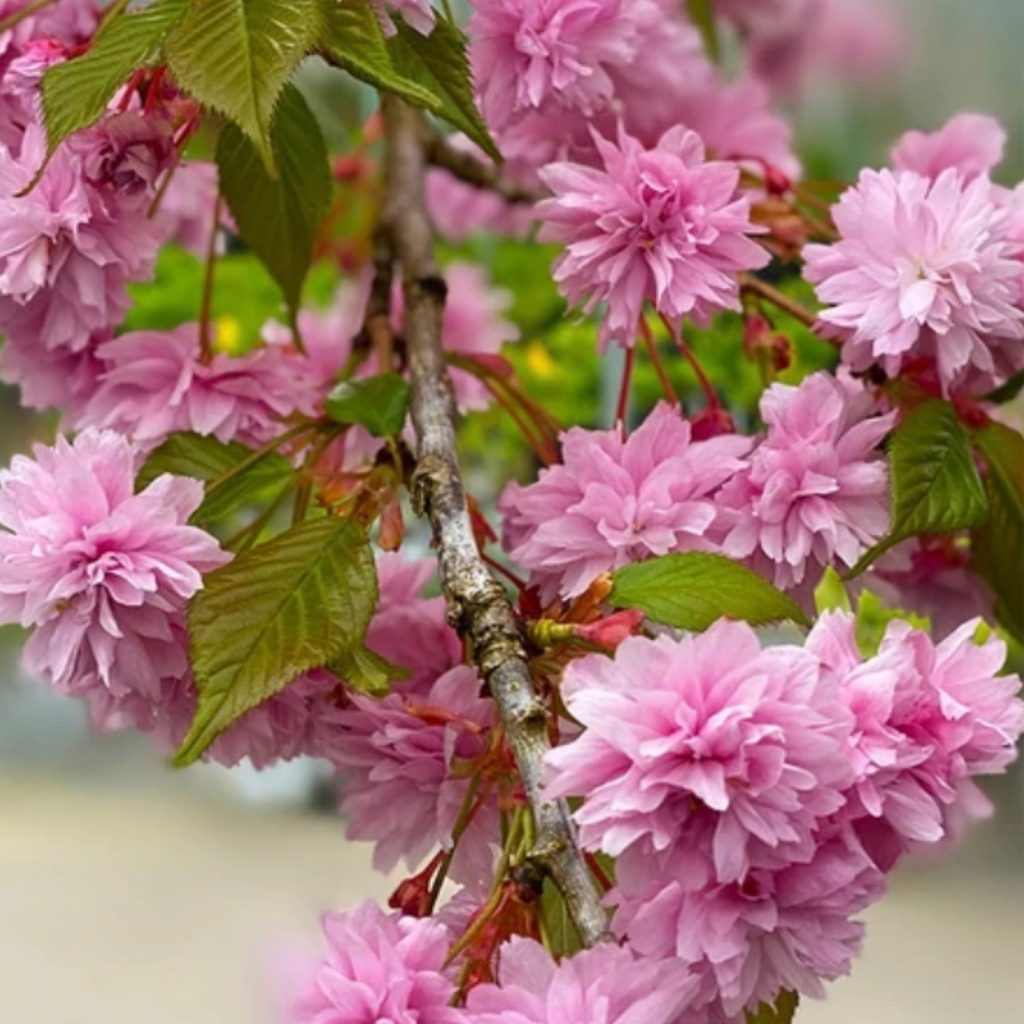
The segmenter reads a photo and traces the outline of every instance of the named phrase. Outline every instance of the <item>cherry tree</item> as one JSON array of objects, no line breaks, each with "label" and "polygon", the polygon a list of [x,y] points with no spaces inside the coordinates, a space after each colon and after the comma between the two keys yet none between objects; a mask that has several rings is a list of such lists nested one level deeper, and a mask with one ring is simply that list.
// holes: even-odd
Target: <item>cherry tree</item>
[{"label": "cherry tree", "polygon": [[[377,868],[410,872],[390,900],[325,915],[325,953],[294,986],[288,1013],[293,1024],[759,1024],[786,1020],[850,968],[864,938],[858,914],[884,895],[887,873],[916,850],[952,840],[990,808],[975,780],[1010,764],[1024,719],[1006,649],[1024,643],[1024,440],[1006,406],[1024,385],[1024,191],[992,183],[1006,137],[996,120],[969,113],[894,141],[889,165],[842,184],[807,179],[778,105],[821,63],[864,76],[893,56],[885,13],[843,0],[476,0],[463,21],[420,0],[0,0],[0,372],[29,408],[58,410],[61,433],[0,473],[0,618],[29,629],[24,658],[30,673],[85,705],[98,730],[142,729],[178,764],[324,758],[340,771],[340,807],[350,838],[371,843]],[[490,276],[479,238],[517,240],[516,290],[530,273],[565,301],[530,326],[533,355],[572,388],[594,352],[622,370],[613,424],[563,424],[504,350],[524,324]],[[260,262],[276,290],[281,313],[231,343],[213,310],[220,277],[239,251]],[[467,494],[459,433],[486,409],[519,437],[517,459],[491,459],[501,495]],[[375,97],[374,113],[346,124],[347,143],[330,146],[298,71],[309,59],[329,68],[334,85]],[[194,253],[196,320],[168,324],[144,313],[147,283],[168,251]],[[433,551],[412,556],[414,516],[427,523]],[[327,305],[308,299],[310,272],[331,280]],[[225,299],[241,312],[252,298],[236,287]]]}]

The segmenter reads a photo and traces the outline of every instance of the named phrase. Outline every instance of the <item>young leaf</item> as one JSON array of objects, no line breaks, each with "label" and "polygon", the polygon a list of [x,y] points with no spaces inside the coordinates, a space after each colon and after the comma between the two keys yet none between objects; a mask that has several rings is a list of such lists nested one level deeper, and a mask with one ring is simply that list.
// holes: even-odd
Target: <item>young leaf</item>
[{"label": "young leaf", "polygon": [[551,951],[558,957],[572,956],[583,949],[583,944],[569,914],[565,901],[557,887],[549,878],[544,878],[540,904],[540,914],[543,924],[545,937]]},{"label": "young leaf", "polygon": [[466,39],[458,28],[439,15],[430,36],[423,36],[404,23],[400,17],[395,18],[396,34],[386,41],[394,67],[403,78],[413,80],[441,100],[436,112],[469,137],[494,159],[501,161],[501,155],[476,107],[470,68],[466,53]]},{"label": "young leaf", "polygon": [[889,624],[896,620],[904,620],[915,628],[930,632],[931,624],[928,618],[900,609],[887,606],[876,594],[868,590],[864,590],[859,594],[855,623],[855,638],[861,654],[866,658],[873,657],[878,652]]},{"label": "young leaf", "polygon": [[881,554],[902,540],[922,534],[945,533],[974,525],[984,518],[988,510],[985,492],[973,458],[968,438],[949,402],[935,400],[924,403],[913,409],[895,432],[890,447],[891,528],[887,537],[868,551],[848,574],[848,579],[856,576]]},{"label": "young leaf", "polygon": [[239,127],[251,141],[271,174],[275,174],[277,156],[271,141],[271,127],[281,91],[319,34],[319,5],[317,0],[194,0],[188,12],[167,38],[165,50],[171,69],[180,85],[201,103],[217,111]]},{"label": "young leaf", "polygon": [[774,1005],[762,1004],[757,1011],[751,1011],[746,1014],[747,1024],[791,1024],[794,1020],[799,1004],[799,994],[791,991],[783,991],[779,996]]},{"label": "young leaf", "polygon": [[386,373],[361,380],[342,381],[332,390],[324,405],[327,415],[341,424],[361,424],[375,436],[386,437],[398,434],[404,426],[410,399],[410,389],[404,378],[396,373]]},{"label": "young leaf", "polygon": [[390,662],[364,645],[360,645],[343,653],[329,663],[328,668],[351,689],[375,698],[386,696],[391,688],[391,683],[408,678],[410,674],[407,670]]},{"label": "young leaf", "polygon": [[819,614],[829,611],[837,610],[851,613],[852,608],[849,596],[841,577],[830,565],[825,571],[820,582],[814,591],[815,608]]},{"label": "young leaf", "polygon": [[440,97],[422,84],[405,77],[395,68],[379,18],[368,0],[322,0],[320,36],[317,45],[329,61],[369,84],[392,92],[419,107],[439,112],[443,106]]},{"label": "young leaf", "polygon": [[990,509],[989,518],[972,531],[972,563],[974,568],[991,586],[996,596],[996,613],[999,620],[1013,636],[1024,643],[1024,583],[1021,576],[1024,563],[1024,437],[1004,425],[993,422],[975,434],[976,443],[986,462],[985,487]]},{"label": "young leaf", "polygon": [[86,52],[78,57],[55,65],[46,71],[42,83],[42,103],[50,153],[68,136],[91,125],[103,115],[115,93],[137,69],[158,63],[162,39],[184,15],[190,0],[160,0],[141,10],[116,16],[104,25]]},{"label": "young leaf", "polygon": [[640,608],[651,619],[673,627],[701,632],[722,617],[746,621],[756,626],[787,619],[809,626],[807,617],[795,602],[751,570],[720,555],[701,552],[672,554],[626,566],[613,574],[613,588],[610,600],[617,607]]},{"label": "young leaf", "polygon": [[190,651],[199,701],[192,726],[175,757],[175,764],[186,765],[195,761],[218,735],[248,710],[281,691],[302,672],[324,665],[361,644],[377,600],[377,584],[373,557],[364,530],[352,520],[325,518],[305,521],[263,545],[250,550],[206,577],[205,586],[190,602],[188,616]]},{"label": "young leaf", "polygon": [[225,125],[216,148],[221,188],[244,242],[258,256],[281,287],[292,313],[298,308],[303,284],[312,260],[315,240],[329,205],[332,185],[327,149],[318,123],[298,90],[289,85],[283,90],[272,130],[272,143],[279,171],[277,178],[270,177],[253,143],[234,125]]},{"label": "young leaf", "polygon": [[136,489],[141,490],[164,472],[199,479],[207,485],[207,496],[191,518],[192,522],[205,523],[221,520],[248,502],[264,497],[269,489],[282,485],[293,474],[293,468],[286,458],[271,451],[252,461],[254,454],[252,450],[236,442],[225,444],[214,437],[185,432],[172,434],[148,457],[136,477]]}]

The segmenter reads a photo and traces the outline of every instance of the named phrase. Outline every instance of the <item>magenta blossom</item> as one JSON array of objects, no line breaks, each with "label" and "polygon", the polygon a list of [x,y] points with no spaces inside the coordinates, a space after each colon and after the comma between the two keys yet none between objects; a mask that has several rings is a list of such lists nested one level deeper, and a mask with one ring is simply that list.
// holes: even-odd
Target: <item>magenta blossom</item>
[{"label": "magenta blossom", "polygon": [[761,412],[768,434],[751,455],[748,467],[722,487],[720,503],[723,553],[737,559],[753,559],[756,565],[767,568],[779,587],[790,588],[802,583],[807,575],[838,560],[850,568],[866,548],[883,537],[889,526],[887,465],[877,447],[893,426],[894,414],[873,416],[873,399],[856,384],[817,372],[796,387],[776,383],[761,397]]},{"label": "magenta blossom", "polygon": [[931,133],[912,131],[905,133],[894,148],[891,155],[894,168],[898,171],[911,171],[930,179],[936,179],[948,168],[956,169],[967,181],[987,174],[1002,161],[1006,140],[1005,129],[993,118],[980,114],[962,113],[953,117],[940,129]]},{"label": "magenta blossom", "polygon": [[550,796],[583,796],[577,815],[583,846],[617,856],[631,849],[654,856],[676,847],[705,852],[718,883],[740,882],[754,864],[774,866],[812,857],[818,823],[841,807],[850,777],[844,746],[850,730],[849,715],[835,704],[834,688],[822,683],[816,657],[795,646],[761,649],[757,635],[748,625],[722,620],[705,633],[674,641],[670,637],[626,639],[612,658],[594,654],[573,662],[566,671],[562,688],[570,712],[585,728],[580,737],[548,754]]},{"label": "magenta blossom", "polygon": [[[459,665],[431,682],[411,687],[403,686],[379,700],[352,693],[349,704],[334,711],[324,724],[333,733],[334,741],[323,753],[345,774],[340,811],[349,819],[347,834],[351,839],[375,842],[374,863],[379,870],[391,871],[401,859],[413,870],[436,845],[450,847],[453,829],[470,782],[459,766],[484,754],[495,718],[493,701],[481,695],[481,682],[474,669]],[[487,876],[493,864],[492,844],[499,834],[496,802],[488,801],[477,813],[458,845],[451,871],[453,879],[469,882]]]},{"label": "magenta blossom", "polygon": [[525,487],[511,483],[498,502],[504,521],[504,545],[513,558],[531,571],[531,577],[548,600],[557,595],[570,598],[581,594],[598,575],[638,559],[709,546],[704,538],[716,517],[714,496],[724,482],[743,469],[750,440],[733,435],[693,442],[690,425],[674,407],[661,403],[638,429],[625,438],[621,428],[598,432],[575,428],[562,435],[562,462],[541,471],[537,482]]},{"label": "magenta blossom", "polygon": [[288,1001],[286,1024],[469,1024],[464,1012],[449,1005],[456,988],[450,971],[444,968],[450,942],[446,929],[438,921],[385,913],[369,900],[350,912],[325,914],[322,922],[328,948],[324,959],[306,972],[306,976]]},{"label": "magenta blossom", "polygon": [[677,956],[698,978],[693,1017],[683,1017],[684,1024],[743,1024],[745,1010],[756,1011],[761,1003],[773,1003],[784,989],[822,999],[825,994],[823,983],[847,974],[861,946],[864,928],[855,916],[884,894],[884,878],[858,844],[846,834],[821,839],[807,863],[785,863],[777,871],[754,869],[739,883],[716,885],[707,864],[696,853],[680,848],[653,864],[649,858],[623,857],[618,863],[615,926],[642,955],[653,957]]},{"label": "magenta blossom", "polygon": [[863,171],[857,185],[843,194],[832,213],[841,239],[832,245],[811,244],[805,247],[805,275],[827,306],[820,319],[833,335],[843,339],[843,359],[857,371],[878,363],[890,376],[897,376],[910,360],[932,362],[945,392],[967,389],[983,393],[1002,382],[1024,363],[1024,311],[1020,307],[1020,263],[1012,258],[1017,249],[1006,236],[1009,218],[994,200],[991,185],[984,176],[968,183],[951,167],[932,180],[911,171]]},{"label": "magenta blossom", "polygon": [[688,314],[703,322],[715,310],[739,307],[737,272],[765,266],[770,256],[747,236],[756,230],[749,220],[750,199],[737,194],[740,170],[733,164],[704,160],[704,146],[696,133],[679,128],[669,130],[652,150],[620,130],[617,143],[594,136],[604,170],[573,163],[557,163],[544,168],[540,175],[555,195],[538,205],[542,240],[562,243],[567,247],[555,264],[554,274],[568,300],[589,312],[601,301],[607,305],[600,336],[602,347],[612,340],[631,347],[646,300],[674,321]]},{"label": "magenta blossom", "polygon": [[500,949],[499,985],[483,985],[472,989],[466,1006],[473,1024],[677,1024],[688,1005],[697,983],[679,961],[640,958],[629,949],[606,944],[578,953],[557,963],[543,946],[529,939],[515,938]]},{"label": "magenta blossom", "polygon": [[155,446],[172,432],[189,431],[258,446],[282,432],[281,419],[297,411],[311,415],[315,409],[316,385],[305,359],[285,347],[269,345],[237,358],[219,353],[205,361],[200,353],[199,326],[193,322],[167,332],[142,331],[125,334],[102,346],[97,352],[104,365],[100,385],[83,416],[83,422],[122,431],[143,446]]},{"label": "magenta blossom", "polygon": [[1017,697],[1022,683],[1016,675],[998,675],[1006,659],[1006,646],[993,636],[979,644],[974,638],[981,620],[970,620],[937,645],[923,632],[898,619],[890,625],[877,655],[864,660],[856,648],[853,616],[834,613],[821,618],[808,639],[808,646],[835,677],[840,697],[854,715],[852,763],[857,777],[845,817],[874,819],[883,829],[869,826],[861,831],[876,859],[885,867],[910,844],[936,842],[956,823],[987,804],[971,780],[975,775],[999,773],[1015,758],[1015,744],[1024,730],[1024,703]]},{"label": "magenta blossom", "polygon": [[200,482],[168,475],[161,476],[140,493],[133,493],[137,453],[126,440],[114,433],[89,430],[72,443],[60,438],[55,447],[36,446],[34,459],[19,456],[0,476],[0,524],[9,532],[0,534],[0,618],[36,628],[24,649],[29,670],[47,678],[61,694],[86,697],[101,689],[116,697],[137,693],[152,701],[161,698],[164,680],[185,674],[187,665],[180,624],[186,601],[202,586],[201,574],[227,560],[214,538],[186,522],[203,497]]}]

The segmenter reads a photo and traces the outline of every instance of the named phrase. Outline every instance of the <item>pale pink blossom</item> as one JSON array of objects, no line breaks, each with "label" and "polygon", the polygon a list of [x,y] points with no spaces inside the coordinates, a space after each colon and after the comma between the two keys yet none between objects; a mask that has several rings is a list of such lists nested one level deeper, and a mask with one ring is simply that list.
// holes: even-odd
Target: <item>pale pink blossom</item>
[{"label": "pale pink blossom", "polygon": [[[334,710],[324,726],[332,730],[337,740],[324,753],[345,775],[340,811],[348,820],[348,838],[374,842],[374,867],[388,872],[402,860],[413,870],[435,846],[451,847],[453,828],[469,788],[468,774],[459,767],[485,754],[496,715],[492,700],[481,695],[481,681],[473,668],[458,665],[434,680],[399,688],[381,700],[351,693],[348,705]],[[492,798],[483,804],[458,844],[450,873],[455,880],[469,882],[488,874],[493,864],[493,844],[499,837],[497,805]]]},{"label": "pale pink blossom", "polygon": [[455,991],[455,979],[445,963],[451,941],[445,928],[435,920],[385,913],[369,900],[350,912],[324,914],[323,927],[327,948],[324,958],[303,972],[294,972],[295,989],[287,998],[286,1024],[470,1024],[464,1012],[449,1005]]},{"label": "pale pink blossom", "polygon": [[641,954],[653,957],[677,956],[699,980],[699,988],[693,1000],[693,1024],[742,1024],[745,1010],[755,1011],[761,1003],[772,1003],[784,989],[821,999],[825,994],[823,983],[848,974],[861,945],[865,927],[855,917],[884,894],[884,877],[852,837],[839,833],[820,841],[808,863],[787,863],[776,871],[753,869],[738,883],[715,885],[706,862],[692,851],[678,849],[660,860],[655,871],[649,858],[623,857],[618,863],[615,926]]},{"label": "pale pink blossom", "polygon": [[570,663],[561,688],[570,712],[585,729],[578,738],[548,754],[548,794],[584,798],[576,814],[582,845],[616,857],[628,850],[655,857],[678,847],[707,856],[714,882],[742,882],[752,865],[777,866],[810,859],[816,847],[815,829],[841,807],[852,775],[844,754],[850,727],[849,714],[836,705],[834,689],[821,680],[817,658],[797,646],[762,649],[756,633],[746,624],[721,620],[705,633],[678,640],[667,637],[625,639],[612,658],[594,654]]},{"label": "pale pink blossom", "polygon": [[889,525],[888,475],[886,462],[878,447],[893,425],[895,414],[874,415],[874,400],[858,384],[821,372],[808,377],[797,387],[775,383],[762,396],[760,408],[768,433],[751,455],[748,467],[728,481],[722,489],[719,503],[722,552],[735,559],[752,559],[756,567],[766,569],[778,587],[789,589],[836,561],[851,568],[866,548],[884,537]]},{"label": "pale pink blossom", "polygon": [[641,56],[638,19],[653,5],[652,0],[477,0],[469,27],[473,40],[472,59],[483,112],[489,125],[500,133],[520,114],[557,106],[572,108],[587,116],[606,108],[615,90],[609,69],[628,64]]},{"label": "pale pink blossom", "polygon": [[737,193],[739,170],[735,164],[705,160],[703,144],[696,133],[679,128],[669,130],[651,150],[621,130],[616,143],[595,135],[603,170],[574,163],[555,163],[543,169],[540,176],[555,195],[537,205],[542,224],[540,240],[562,243],[566,250],[555,263],[554,275],[567,299],[589,313],[602,301],[607,306],[600,333],[602,346],[613,340],[631,347],[645,302],[650,301],[659,312],[676,321],[688,314],[703,323],[717,309],[739,309],[738,271],[764,267],[770,256],[748,236],[757,230],[749,221],[750,199]]},{"label": "pale pink blossom", "polygon": [[141,445],[153,447],[173,432],[188,431],[258,447],[283,431],[282,420],[296,411],[312,415],[318,393],[306,361],[298,353],[280,346],[267,345],[240,357],[219,353],[204,361],[200,352],[199,324],[191,323],[167,332],[143,331],[127,333],[101,346],[97,353],[105,366],[98,388],[83,415],[83,422],[121,431]]},{"label": "pale pink blossom", "polygon": [[[476,187],[462,181],[443,168],[432,168],[427,174],[426,197],[431,218],[438,232],[447,239],[457,242],[476,232],[485,231],[512,237],[521,237],[527,234],[534,219],[531,203],[510,203],[490,189]],[[465,136],[459,133],[447,136],[446,143],[456,151],[466,153],[486,164],[490,158]],[[533,185],[532,176],[514,173],[516,168],[506,160],[502,167],[502,177],[510,182],[522,176],[521,185]]]},{"label": "pale pink blossom", "polygon": [[[95,31],[101,11],[100,5],[89,0],[58,0],[23,18],[11,28],[0,32],[0,73],[4,68],[5,62],[35,40],[50,39],[66,45],[76,45],[88,39]],[[31,0],[0,0],[0,22],[25,9]]]},{"label": "pale pink blossom", "polygon": [[202,161],[186,161],[179,164],[170,172],[171,176],[168,186],[160,198],[155,219],[164,237],[168,240],[176,243],[204,260],[210,243],[218,184],[217,168],[213,163]]},{"label": "pale pink blossom", "polygon": [[515,937],[499,949],[499,984],[478,985],[471,992],[466,1007],[473,1024],[676,1024],[688,1007],[696,982],[680,961],[638,957],[632,950],[607,943],[556,962],[545,948],[533,940]]},{"label": "pale pink blossom", "polygon": [[430,0],[370,0],[387,34],[393,34],[395,30],[389,12],[393,11],[400,15],[407,24],[421,34],[430,35],[436,22],[436,16]]},{"label": "pale pink blossom", "polygon": [[956,169],[967,181],[986,174],[1002,161],[1006,142],[1006,132],[996,119],[989,116],[962,112],[954,116],[941,128],[931,133],[910,130],[901,137],[891,154],[893,166],[897,171],[913,171],[927,178],[936,179],[948,168]]},{"label": "pale pink blossom", "polygon": [[188,668],[180,622],[186,601],[202,586],[202,574],[227,560],[214,538],[186,522],[203,498],[200,482],[164,474],[137,495],[133,489],[138,453],[122,436],[89,429],[70,443],[61,437],[55,447],[36,446],[33,459],[18,455],[0,477],[0,523],[8,532],[0,534],[0,618],[36,628],[25,646],[26,666],[67,696],[85,696],[105,690],[114,698],[137,693],[153,701],[161,696],[164,680],[179,678]]},{"label": "pale pink blossom", "polygon": [[526,486],[510,483],[498,503],[503,517],[503,544],[511,556],[528,570],[546,600],[558,595],[571,598],[583,592],[598,575],[639,559],[710,546],[704,539],[716,517],[715,494],[725,481],[742,470],[751,441],[736,434],[693,442],[690,425],[675,408],[663,403],[627,438],[621,426],[604,432],[574,428],[562,435],[562,462],[542,470],[536,483]]},{"label": "pale pink blossom", "polygon": [[956,169],[946,169],[934,181],[911,171],[863,171],[857,185],[845,192],[832,212],[841,239],[832,245],[811,244],[804,248],[805,274],[826,306],[819,317],[831,335],[843,339],[842,358],[857,371],[879,364],[891,376],[899,375],[909,362],[933,364],[945,391],[987,391],[1008,378],[1024,361],[1024,318],[1019,291],[1020,267],[1016,246],[1007,237],[1008,216],[993,200],[992,187],[985,176],[966,184]]},{"label": "pale pink blossom", "polygon": [[835,677],[840,698],[854,714],[852,763],[857,778],[844,817],[857,823],[860,818],[874,819],[885,831],[871,827],[861,831],[879,865],[888,868],[896,855],[911,844],[936,842],[948,834],[951,823],[985,808],[986,803],[972,781],[973,776],[1002,772],[1015,756],[1015,745],[1024,729],[1024,705],[1018,697],[1022,681],[1015,675],[999,675],[1006,661],[1006,645],[992,635],[979,644],[975,638],[981,620],[970,620],[937,644],[924,632],[899,619],[889,625],[878,654],[865,660],[856,647],[854,618],[835,612],[822,617],[808,639],[808,647]]}]

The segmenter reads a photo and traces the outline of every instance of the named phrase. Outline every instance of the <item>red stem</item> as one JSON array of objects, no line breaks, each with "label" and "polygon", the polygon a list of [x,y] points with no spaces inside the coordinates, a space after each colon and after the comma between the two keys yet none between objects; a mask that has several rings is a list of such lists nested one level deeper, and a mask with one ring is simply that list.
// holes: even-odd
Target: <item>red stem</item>
[{"label": "red stem", "polygon": [[695,355],[682,337],[681,332],[676,329],[665,315],[661,314],[662,321],[676,345],[694,370],[707,401],[709,409],[722,408],[722,403],[713,385]]},{"label": "red stem", "polygon": [[678,396],[669,378],[659,354],[651,331],[646,319],[642,318],[640,322],[640,330],[666,399],[669,403],[674,405],[679,402]]},{"label": "red stem", "polygon": [[635,360],[635,347],[629,347],[626,352],[616,413],[616,423],[622,423],[624,432],[626,431],[626,416],[628,407],[632,377]]}]

